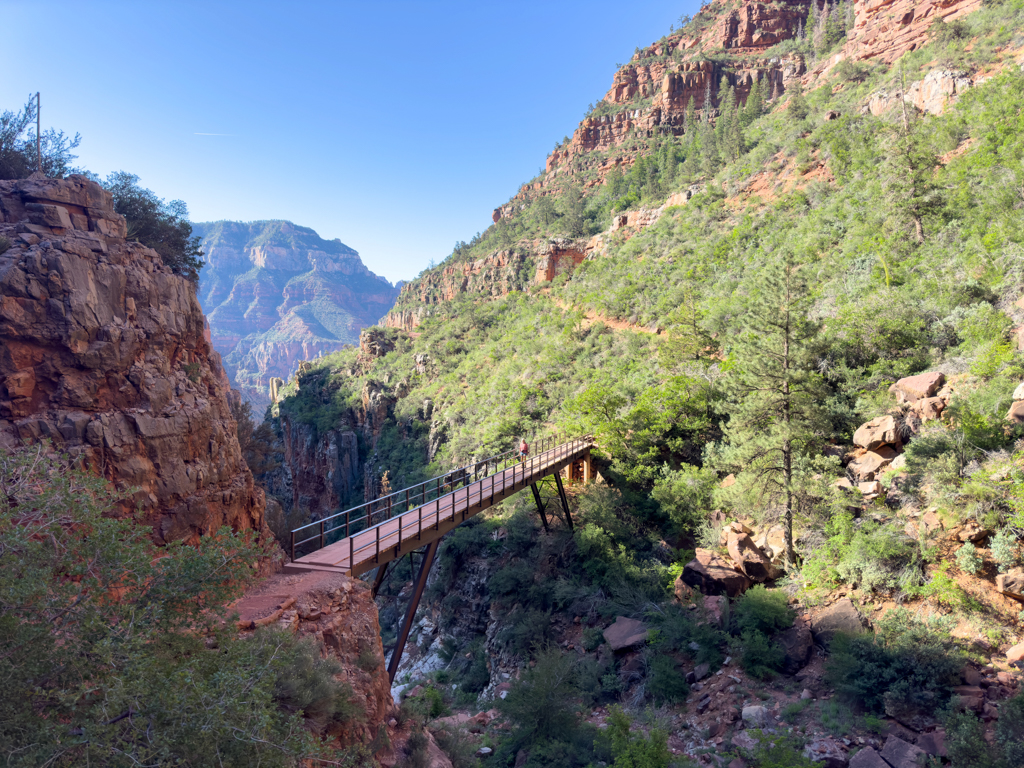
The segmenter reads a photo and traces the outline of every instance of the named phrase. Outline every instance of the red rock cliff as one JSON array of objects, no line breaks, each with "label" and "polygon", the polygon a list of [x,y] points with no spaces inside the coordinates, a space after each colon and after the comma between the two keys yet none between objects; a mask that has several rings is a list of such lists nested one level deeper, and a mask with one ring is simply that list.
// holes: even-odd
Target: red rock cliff
[{"label": "red rock cliff", "polygon": [[110,193],[82,176],[62,180],[0,181],[0,237],[12,243],[0,256],[0,447],[48,439],[121,487],[138,487],[135,500],[143,510],[157,542],[194,538],[226,524],[237,530],[264,528],[264,499],[241,455],[228,402],[229,391],[219,358],[204,335],[204,318],[191,283],[169,271],[155,251],[125,239],[125,220],[114,212]]}]

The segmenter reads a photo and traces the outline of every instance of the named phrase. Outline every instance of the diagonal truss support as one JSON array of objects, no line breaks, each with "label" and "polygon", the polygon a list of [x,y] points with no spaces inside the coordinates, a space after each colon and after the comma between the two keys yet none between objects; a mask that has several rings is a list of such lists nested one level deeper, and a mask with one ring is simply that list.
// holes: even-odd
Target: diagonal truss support
[{"label": "diagonal truss support", "polygon": [[436,539],[428,545],[420,567],[419,575],[416,581],[404,622],[401,627],[398,636],[388,667],[389,682],[393,684],[409,633],[417,610],[424,591],[428,575],[441,539]]},{"label": "diagonal truss support", "polygon": [[532,483],[531,488],[536,505],[542,521],[545,532],[549,531],[548,526],[547,517],[545,511],[545,507],[542,501],[539,490],[536,483]]},{"label": "diagonal truss support", "polygon": [[566,521],[571,532],[574,529],[573,520],[572,520],[567,499],[561,479],[560,471],[554,473],[555,480],[565,514]]}]

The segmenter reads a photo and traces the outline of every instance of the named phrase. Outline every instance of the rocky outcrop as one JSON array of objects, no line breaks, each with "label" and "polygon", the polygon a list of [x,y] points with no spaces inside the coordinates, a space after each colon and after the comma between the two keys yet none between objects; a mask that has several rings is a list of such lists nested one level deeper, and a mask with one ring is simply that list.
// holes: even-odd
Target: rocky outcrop
[{"label": "rocky outcrop", "polygon": [[138,503],[158,543],[194,538],[227,525],[235,529],[263,529],[265,501],[241,455],[228,400],[229,389],[218,357],[204,335],[204,317],[191,282],[173,274],[154,250],[125,241],[125,220],[114,212],[110,193],[82,176],[63,180],[0,181],[0,234],[14,244],[0,256],[0,445],[9,446],[47,439],[120,487],[137,489],[123,511]]},{"label": "rocky outcrop", "polygon": [[776,3],[743,2],[738,5],[718,0],[702,7],[690,24],[651,46],[637,51],[616,73],[602,104],[615,107],[614,112],[587,116],[573,134],[570,143],[549,155],[545,170],[547,175],[569,172],[568,161],[587,153],[608,151],[632,137],[669,133],[680,136],[684,131],[684,113],[691,101],[699,111],[710,96],[715,111],[726,93],[718,93],[723,76],[736,90],[738,99],[744,103],[755,81],[760,83],[766,97],[782,93],[806,71],[801,56],[757,56],[778,43],[793,38],[808,15],[811,0],[786,0]]},{"label": "rocky outcrop", "polygon": [[[358,437],[354,429],[341,427],[319,434],[313,426],[282,416],[283,448],[284,459],[282,471],[287,473],[287,482],[281,481],[275,482],[273,491],[277,489],[286,505],[289,501],[292,508],[310,512],[313,519],[319,519],[340,508],[346,499],[351,498],[360,481],[362,469],[358,446]],[[283,495],[291,490],[291,499]]]},{"label": "rocky outcrop", "polygon": [[268,624],[315,640],[324,656],[338,661],[341,669],[336,679],[351,686],[350,703],[357,715],[348,720],[331,722],[324,736],[336,738],[340,747],[376,742],[380,749],[391,741],[377,738],[379,731],[390,727],[388,721],[394,707],[386,669],[377,609],[366,583],[340,574],[307,573],[303,574],[278,574],[256,585],[230,607],[239,614],[239,626],[243,632]]},{"label": "rocky outcrop", "polygon": [[532,266],[533,254],[523,249],[509,249],[495,252],[483,258],[472,261],[450,261],[443,267],[428,273],[414,281],[403,286],[394,310],[380,321],[380,325],[413,330],[429,312],[421,308],[451,300],[460,294],[471,293],[484,297],[502,297],[515,290],[525,290],[533,274]]},{"label": "rocky outcrop", "polygon": [[905,53],[917,49],[928,41],[930,28],[937,19],[952,21],[980,8],[983,0],[867,0],[854,4],[855,19],[852,33],[836,60],[847,58],[862,60],[876,59],[891,64]]},{"label": "rocky outcrop", "polygon": [[270,378],[289,379],[300,360],[309,360],[357,342],[361,329],[374,324],[394,303],[400,290],[364,267],[357,252],[337,240],[322,240],[313,230],[283,221],[246,222],[219,222],[194,224],[194,231],[203,238],[207,264],[201,272],[199,298],[210,319],[213,346],[223,355],[228,373],[246,397],[260,404],[269,403]]},{"label": "rocky outcrop", "polygon": [[734,598],[746,591],[752,583],[748,577],[731,566],[728,562],[712,551],[698,548],[693,559],[684,567],[682,578],[684,582],[707,595],[726,595]]}]

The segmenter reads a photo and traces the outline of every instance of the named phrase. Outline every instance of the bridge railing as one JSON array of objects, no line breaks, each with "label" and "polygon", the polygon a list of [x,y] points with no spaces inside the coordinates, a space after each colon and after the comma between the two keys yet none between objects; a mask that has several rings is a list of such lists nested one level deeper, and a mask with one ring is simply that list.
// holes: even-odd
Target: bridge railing
[{"label": "bridge railing", "polygon": [[[417,484],[299,527],[291,531],[291,559],[295,561],[298,548],[313,542],[320,542],[314,549],[326,547],[328,543],[350,537],[354,534],[382,524],[398,516],[451,494],[456,490],[486,478],[493,478],[511,466],[521,466],[524,472],[543,465],[541,459],[562,445],[563,438],[558,435],[540,439],[536,445],[531,444],[531,456],[524,462],[520,462],[518,447],[464,466]],[[566,442],[573,444],[589,441],[589,435]]]}]

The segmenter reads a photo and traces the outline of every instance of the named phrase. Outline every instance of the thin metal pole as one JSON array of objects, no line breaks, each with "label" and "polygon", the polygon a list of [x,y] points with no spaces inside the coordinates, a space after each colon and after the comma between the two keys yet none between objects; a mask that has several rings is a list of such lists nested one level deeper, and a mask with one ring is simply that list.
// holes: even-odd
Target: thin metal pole
[{"label": "thin metal pole", "polygon": [[37,134],[36,138],[37,158],[37,171],[41,173],[41,109],[40,92],[37,92]]},{"label": "thin metal pole", "polygon": [[295,532],[294,529],[291,533],[291,559],[293,563],[295,560],[295,547],[296,549],[295,540]]}]

